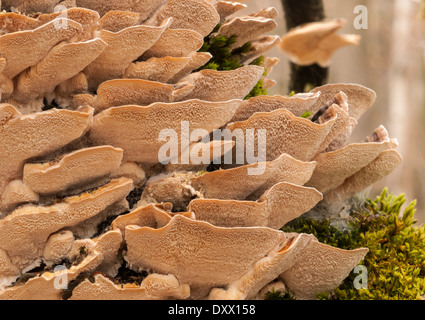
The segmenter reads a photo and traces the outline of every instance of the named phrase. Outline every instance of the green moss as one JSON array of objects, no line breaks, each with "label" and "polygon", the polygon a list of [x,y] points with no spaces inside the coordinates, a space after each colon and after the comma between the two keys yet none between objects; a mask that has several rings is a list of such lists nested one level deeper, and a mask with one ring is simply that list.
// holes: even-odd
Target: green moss
[{"label": "green moss", "polygon": [[259,81],[254,87],[251,91],[244,99],[246,100],[251,98],[254,97],[262,95],[267,95],[267,90],[263,88],[263,80],[259,80]]},{"label": "green moss", "polygon": [[305,112],[299,117],[304,118],[309,118],[312,114],[312,112],[311,111],[307,111]]},{"label": "green moss", "polygon": [[282,291],[273,289],[273,290],[266,293],[264,299],[265,300],[295,300],[293,296],[292,296],[288,293],[282,293]]},{"label": "green moss", "polygon": [[369,248],[369,252],[362,263],[367,269],[367,289],[354,289],[354,279],[359,275],[352,273],[334,292],[318,294],[318,299],[335,300],[405,300],[422,299],[425,294],[425,226],[416,226],[414,217],[416,201],[411,202],[402,210],[406,200],[405,195],[395,196],[389,193],[385,188],[382,193],[374,200],[367,199],[363,209],[351,213],[351,229],[343,232],[338,230],[330,225],[329,221],[315,221],[311,219],[298,219],[283,228],[285,232],[302,232],[314,234],[321,242],[347,250],[363,247]]},{"label": "green moss", "polygon": [[206,69],[210,69],[222,71],[225,70],[233,70],[238,68],[243,65],[239,62],[240,56],[229,48],[234,44],[236,40],[236,36],[228,37],[220,35],[216,36],[209,35],[204,39],[204,43],[200,50],[202,52],[208,52],[213,56],[208,63],[198,70]]},{"label": "green moss", "polygon": [[261,55],[261,56],[251,62],[250,65],[264,66],[263,65],[265,60],[265,56],[263,55]]},{"label": "green moss", "polygon": [[[213,57],[203,66],[196,71],[199,71],[205,69],[210,69],[220,71],[228,71],[237,69],[244,66],[241,60],[244,54],[250,51],[252,47],[252,43],[248,42],[237,48],[233,49],[229,48],[236,42],[236,36],[227,37],[222,35],[215,35],[221,25],[217,25],[211,34],[205,37],[203,45],[199,51],[204,52],[209,52]],[[267,91],[263,87],[263,81],[260,80],[245,99],[248,99],[260,95],[267,95]],[[254,65],[262,66],[266,57],[260,56],[249,64]],[[264,75],[267,75],[267,70],[265,70]]]}]

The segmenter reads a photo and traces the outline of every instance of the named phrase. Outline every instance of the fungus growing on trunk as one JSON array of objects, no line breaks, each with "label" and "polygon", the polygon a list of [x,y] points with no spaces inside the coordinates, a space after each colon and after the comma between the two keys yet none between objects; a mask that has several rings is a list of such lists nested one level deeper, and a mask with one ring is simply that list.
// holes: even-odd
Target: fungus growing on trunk
[{"label": "fungus growing on trunk", "polygon": [[[0,299],[252,299],[263,295],[270,287],[283,288],[299,299],[312,299],[321,291],[335,289],[364,257],[369,249],[343,250],[321,243],[312,234],[283,232],[280,228],[320,205],[329,207],[346,199],[388,174],[400,163],[401,157],[395,150],[397,144],[381,126],[361,143],[348,143],[354,127],[376,99],[375,91],[356,84],[328,84],[300,94],[265,96],[263,91],[276,83],[268,76],[280,59],[265,56],[266,52],[281,42],[280,36],[264,34],[276,28],[277,9],[268,8],[240,17],[231,15],[247,6],[231,1],[189,0],[59,1],[3,0],[2,9],[24,12],[0,12]],[[327,64],[334,49],[358,39],[335,34],[342,24],[340,20],[305,26],[292,31],[283,38],[282,45],[297,62]],[[62,278],[67,287],[57,286]]]}]

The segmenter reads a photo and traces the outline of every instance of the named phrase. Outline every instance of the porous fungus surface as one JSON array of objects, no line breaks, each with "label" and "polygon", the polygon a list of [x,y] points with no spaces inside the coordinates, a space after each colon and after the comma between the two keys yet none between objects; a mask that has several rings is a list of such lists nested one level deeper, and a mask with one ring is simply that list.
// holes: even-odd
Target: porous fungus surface
[{"label": "porous fungus surface", "polygon": [[[340,203],[391,172],[402,160],[396,149],[397,144],[381,126],[363,142],[348,144],[348,139],[363,113],[370,108],[376,98],[373,90],[354,84],[331,84],[291,96],[265,96],[266,90],[275,83],[269,76],[279,59],[265,56],[266,52],[281,42],[280,36],[264,34],[275,30],[277,10],[269,7],[245,16],[233,16],[247,5],[229,1],[185,0],[150,1],[17,1],[3,1],[0,16],[0,299],[253,299],[261,297],[270,287],[283,288],[299,299],[313,299],[317,293],[336,288],[368,252],[367,248],[339,249],[320,242],[313,234],[281,231],[282,227],[316,206]],[[342,45],[347,38],[333,34],[341,26],[338,20],[336,25],[324,25],[330,33],[326,39],[319,38],[322,25],[309,26],[285,37],[282,47],[304,44],[314,38],[320,48],[336,39]],[[317,61],[327,63],[329,57],[318,51]]]}]

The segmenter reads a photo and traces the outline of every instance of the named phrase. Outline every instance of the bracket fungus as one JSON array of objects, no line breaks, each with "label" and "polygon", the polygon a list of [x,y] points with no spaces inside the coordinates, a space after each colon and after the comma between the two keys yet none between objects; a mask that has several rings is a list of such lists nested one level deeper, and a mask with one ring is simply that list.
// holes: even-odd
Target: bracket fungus
[{"label": "bracket fungus", "polygon": [[217,1],[215,5],[215,7],[219,15],[220,15],[220,19],[222,20],[240,10],[247,8],[247,6],[243,4],[238,2],[224,1]]},{"label": "bracket fungus", "polygon": [[50,235],[64,228],[75,225],[94,216],[109,206],[122,199],[131,191],[133,185],[130,179],[123,178],[114,181],[88,194],[84,193],[77,196],[66,198],[63,202],[44,207],[40,206],[28,205],[18,208],[0,221],[0,248],[5,250],[16,266],[22,270],[28,267],[35,261],[40,258],[45,245]]},{"label": "bracket fungus", "polygon": [[70,300],[169,300],[181,300],[189,298],[190,294],[190,288],[188,284],[181,285],[174,275],[151,274],[146,277],[139,286],[132,284],[127,284],[123,285],[115,284],[110,280],[101,274],[94,275],[94,283],[92,283],[86,279],[73,290],[73,294]]},{"label": "bracket fungus", "polygon": [[133,104],[140,106],[145,106],[157,102],[171,102],[180,100],[193,90],[193,86],[187,83],[176,85],[166,84],[158,82],[139,79],[116,79],[114,80],[109,80],[99,85],[96,97],[89,94],[83,94],[75,95],[73,103],[75,106],[82,105],[89,105],[95,108],[96,113],[110,108]]},{"label": "bracket fungus", "polygon": [[243,103],[238,109],[235,115],[230,122],[236,122],[248,120],[255,112],[269,112],[280,109],[286,109],[292,112],[296,116],[301,116],[305,112],[311,110],[313,105],[319,97],[320,93],[304,93],[300,94],[297,94],[291,97],[286,97],[278,95],[272,96],[259,96],[253,97]]},{"label": "bracket fungus", "polygon": [[[283,232],[261,227],[253,228],[221,228],[202,221],[193,220],[177,214],[165,227],[158,229],[134,226],[127,226],[125,232],[125,238],[127,245],[126,259],[131,267],[141,269],[149,269],[166,274],[174,274],[180,282],[187,283],[191,286],[215,286],[224,285],[230,281],[235,280],[247,272],[253,263],[263,257],[264,253],[274,249],[284,240]],[[205,260],[199,258],[204,256],[208,256],[209,264]],[[136,249],[141,247],[145,248],[143,253]],[[201,239],[198,234],[204,234]]]},{"label": "bracket fungus", "polygon": [[[85,42],[64,44],[60,44],[56,46],[37,64],[25,72],[20,74],[16,81],[16,88],[14,92],[14,97],[17,101],[27,103],[34,99],[41,97],[46,94],[54,91],[55,87],[62,82],[75,76],[100,55],[107,46],[103,40],[99,39],[96,39]],[[56,72],[58,67],[61,71],[60,73]]]},{"label": "bracket fungus", "polygon": [[280,47],[292,62],[298,65],[304,66],[316,63],[323,67],[327,67],[330,63],[333,54],[339,49],[345,46],[354,45],[358,45],[361,36],[355,35],[342,35],[335,33],[341,29],[346,22],[344,19],[335,19],[333,20],[307,23],[292,29],[283,37]]},{"label": "bracket fungus", "polygon": [[[248,139],[247,132],[254,129],[255,134],[253,139],[255,144],[255,151],[258,147],[258,135],[260,129],[266,129],[266,139],[267,143],[266,150],[266,159],[271,162],[282,154],[286,153],[302,161],[310,161],[314,156],[323,151],[323,146],[332,130],[338,116],[333,115],[321,124],[315,123],[307,119],[296,116],[286,109],[278,109],[270,112],[259,112],[255,113],[247,120],[228,124],[227,128],[231,130],[242,130],[246,139]],[[283,136],[287,137],[283,140],[280,138]]]},{"label": "bracket fungus", "polygon": [[79,184],[83,184],[109,175],[120,167],[123,155],[123,150],[109,146],[101,146],[99,147],[87,148],[78,150],[69,154],[66,154],[56,161],[41,164],[37,163],[33,164],[29,163],[25,164],[23,170],[23,182],[32,190],[41,194],[54,194],[70,188]]},{"label": "bracket fungus", "polygon": [[[232,117],[242,100],[233,100],[225,102],[209,102],[194,99],[171,103],[163,103],[159,102],[151,104],[145,107],[133,105],[106,109],[95,116],[93,126],[90,133],[90,138],[94,144],[110,144],[122,148],[124,152],[124,160],[155,164],[160,162],[159,151],[166,142],[158,139],[161,131],[166,128],[175,134],[177,146],[184,145],[183,138],[189,142],[192,132],[200,128],[208,134],[225,125]],[[185,120],[189,126],[187,133],[182,125]],[[148,130],[140,130],[141,126]]]},{"label": "bracket fungus", "polygon": [[[190,0],[61,1],[5,0],[1,2],[0,27],[0,299],[255,299],[273,287],[284,289],[299,299],[314,299],[318,292],[335,289],[365,256],[369,249],[343,250],[321,243],[311,234],[282,232],[281,227],[319,205],[331,205],[345,200],[390,173],[402,161],[395,141],[382,126],[361,143],[348,143],[354,127],[376,99],[375,91],[356,84],[331,84],[291,96],[257,94],[276,83],[268,76],[280,59],[265,56],[267,52],[281,42],[280,36],[265,34],[276,27],[277,9],[268,8],[240,17],[236,14],[247,5],[232,1]],[[327,63],[334,49],[357,38],[335,35],[342,22],[338,20],[301,28],[284,37],[281,45],[298,49],[293,55],[301,63]],[[224,38],[234,67],[218,65],[216,53],[209,46]],[[265,132],[266,147],[262,151],[261,132]],[[62,278],[69,287],[57,285]],[[305,56],[305,44],[312,50]],[[256,162],[247,153],[251,150]]]},{"label": "bracket fungus", "polygon": [[[255,39],[263,34],[273,30],[278,26],[274,19],[278,14],[276,9],[272,8],[270,9],[272,10],[263,12],[262,11],[253,16],[239,17],[235,17],[226,22],[221,25],[219,30],[217,31],[217,35],[225,36],[227,37],[236,36],[236,40],[230,48],[233,49],[237,48],[250,41]],[[269,14],[264,14],[266,12]]]},{"label": "bracket fungus", "polygon": [[288,183],[282,182],[275,185],[266,192],[259,200],[255,201],[220,200],[210,199],[196,199],[191,201],[188,207],[188,211],[193,212],[198,220],[207,221],[216,226],[229,227],[246,227],[263,226],[275,229],[279,229],[287,223],[313,208],[322,198],[322,194],[315,189],[303,187]]},{"label": "bracket fungus", "polygon": [[396,140],[390,140],[384,127],[380,127],[375,131],[374,135],[382,134],[375,141],[371,141],[360,143],[354,143],[332,152],[322,153],[312,159],[318,163],[310,181],[306,184],[311,186],[324,193],[325,193],[340,186],[345,180],[366,166],[374,160],[383,152],[390,149],[395,148],[398,144]]},{"label": "bracket fungus", "polygon": [[139,57],[157,41],[161,35],[171,23],[172,19],[169,19],[157,27],[141,25],[129,27],[114,33],[106,30],[102,30],[99,38],[108,45],[95,60],[94,58],[84,71],[89,83],[89,89],[96,88],[101,83],[110,79],[114,79],[123,77],[128,66]]},{"label": "bracket fungus", "polygon": [[193,90],[184,97],[184,99],[197,99],[209,101],[226,101],[232,99],[242,99],[248,95],[251,90],[263,75],[264,69],[263,67],[250,65],[229,71],[218,71],[205,69],[195,73],[193,73],[180,80],[180,83],[189,83],[194,86]]},{"label": "bracket fungus", "polygon": [[77,252],[78,259],[75,262],[69,269],[62,267],[57,269],[49,270],[36,274],[32,274],[25,279],[18,278],[13,284],[0,291],[0,300],[62,300],[67,294],[67,285],[71,286],[72,282],[78,282],[80,278],[84,278],[84,274],[89,274],[106,265],[116,258],[120,249],[122,236],[118,230],[114,230],[107,232],[98,238],[92,239],[88,239],[84,242],[76,240],[73,244],[71,250],[68,254],[70,256],[75,255],[73,251]]},{"label": "bracket fungus", "polygon": [[183,57],[188,55],[193,52],[196,52],[202,47],[203,41],[202,35],[195,31],[187,29],[166,29],[160,37],[142,56],[146,61],[148,58],[155,57],[159,58],[164,56],[179,57]]},{"label": "bracket fungus", "polygon": [[8,182],[19,177],[23,166],[26,161],[32,158],[46,154],[66,145],[67,144],[78,138],[86,132],[92,121],[93,112],[93,108],[84,108],[79,111],[61,110],[53,110],[46,112],[29,115],[21,115],[12,105],[2,104],[0,107],[0,122],[2,126],[0,145],[0,153],[2,160],[2,165],[0,171],[0,192],[2,193]]},{"label": "bracket fungus", "polygon": [[[41,59],[45,57],[54,46],[62,41],[67,40],[74,36],[77,32],[82,30],[82,26],[78,22],[71,20],[58,19],[47,23],[33,30],[28,30],[10,33],[0,36],[0,51],[7,62],[6,67],[2,72],[7,76],[12,78],[31,66],[37,64]],[[69,27],[57,30],[56,24],[65,24]]]},{"label": "bracket fungus", "polygon": [[178,0],[168,0],[161,6],[155,12],[145,23],[148,25],[156,25],[162,21],[170,17],[173,17],[173,21],[170,28],[175,29],[187,29],[196,31],[203,36],[207,36],[214,28],[219,23],[220,17],[213,5],[209,1],[203,0],[188,0],[184,1]]}]

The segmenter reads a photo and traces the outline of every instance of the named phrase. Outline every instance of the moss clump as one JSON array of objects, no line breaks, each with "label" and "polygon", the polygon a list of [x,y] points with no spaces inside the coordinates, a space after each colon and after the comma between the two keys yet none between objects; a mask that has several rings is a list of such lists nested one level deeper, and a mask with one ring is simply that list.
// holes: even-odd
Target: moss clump
[{"label": "moss clump", "polygon": [[239,54],[234,52],[235,51],[230,50],[230,46],[234,44],[236,40],[236,35],[228,38],[219,34],[219,36],[208,36],[204,39],[204,43],[200,51],[203,52],[208,52],[213,56],[207,64],[200,68],[200,70],[205,69],[210,69],[222,71],[225,70],[233,70],[238,68],[243,65],[239,62],[240,58]]},{"label": "moss clump", "polygon": [[312,112],[311,111],[307,111],[305,112],[299,117],[304,118],[309,118],[312,114]]},{"label": "moss clump", "polygon": [[386,188],[375,200],[367,199],[363,209],[351,213],[351,229],[343,232],[331,226],[328,221],[315,221],[311,219],[299,219],[285,226],[283,230],[287,232],[302,232],[314,234],[321,242],[347,250],[363,247],[369,248],[369,252],[362,263],[367,269],[367,289],[354,289],[354,280],[359,275],[352,273],[334,292],[318,294],[318,299],[335,300],[406,300],[423,299],[425,294],[425,226],[418,227],[414,218],[416,201],[410,202],[402,212],[406,199],[404,195],[396,196],[389,194]]},{"label": "moss clump", "polygon": [[[205,69],[210,69],[220,71],[229,71],[245,66],[241,61],[244,54],[248,52],[252,48],[252,44],[249,41],[240,47],[233,49],[229,49],[236,42],[236,36],[227,37],[222,35],[214,35],[221,26],[217,25],[211,34],[205,37],[203,45],[199,51],[202,52],[209,52],[213,57],[203,66],[196,71],[199,71]],[[263,87],[263,81],[260,80],[245,99],[261,95],[267,95],[267,91]],[[261,66],[265,60],[265,56],[260,56],[249,64]],[[267,73],[267,69],[264,74],[265,76]]]},{"label": "moss clump", "polygon": [[273,289],[273,290],[266,293],[264,297],[264,300],[295,300],[295,298],[289,293],[283,293],[282,291],[276,290]]}]

